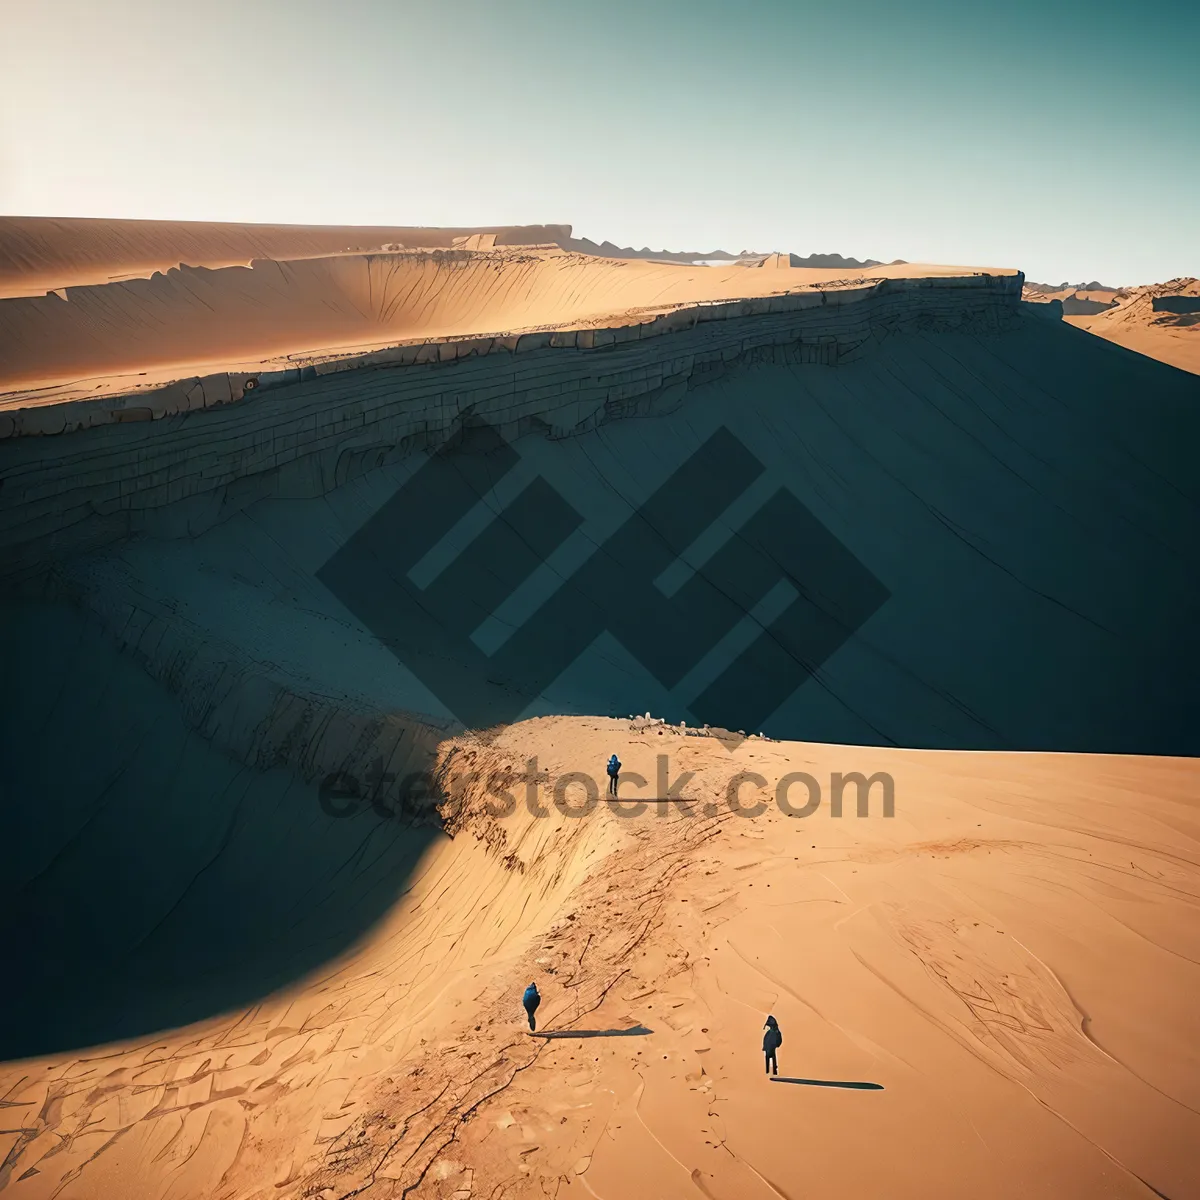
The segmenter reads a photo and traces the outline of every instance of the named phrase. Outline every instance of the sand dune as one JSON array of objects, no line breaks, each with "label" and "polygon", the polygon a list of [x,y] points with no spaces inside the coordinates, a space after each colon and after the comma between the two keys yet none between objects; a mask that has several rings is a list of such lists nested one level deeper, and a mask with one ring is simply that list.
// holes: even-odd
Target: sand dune
[{"label": "sand dune", "polygon": [[[1195,759],[903,750],[689,736],[642,721],[546,716],[480,737],[447,738],[431,690],[460,670],[450,633],[457,604],[492,604],[490,573],[465,586],[452,568],[420,624],[384,572],[370,591],[397,622],[372,634],[338,598],[339,555],[412,474],[405,462],[382,466],[316,499],[269,500],[173,540],[147,538],[58,564],[55,588],[72,602],[9,601],[0,622],[0,756],[8,765],[1,844],[7,984],[0,992],[0,1096],[8,1113],[0,1182],[15,1198],[408,1196],[544,1195],[558,1184],[606,1198],[976,1194],[981,1196],[1200,1195],[1195,1163],[1200,783]],[[600,539],[645,500],[640,479],[692,455],[713,422],[730,424],[834,528],[888,588],[887,606],[772,719],[837,737],[980,744],[993,737],[1104,747],[1195,735],[1184,682],[1195,672],[1189,609],[1188,376],[1031,317],[1007,333],[894,334],[869,358],[841,367],[741,365],[655,420],[623,420],[566,441],[522,440],[524,468],[486,502],[500,513],[537,477],[552,479]],[[628,821],[603,808],[582,819],[554,808],[554,784],[571,771],[599,772],[613,749],[658,799],[687,771],[684,796],[720,801],[733,774],[812,774],[826,797],[812,817],[699,815],[665,804]],[[672,697],[611,642],[554,681],[545,710]],[[406,504],[380,532],[393,571],[423,537],[477,537],[446,511]],[[830,814],[832,772],[893,775],[896,816],[882,816],[880,786],[862,819],[851,787],[841,819]],[[524,782],[512,787],[514,812],[495,816],[483,785],[537,758],[534,819]],[[812,1083],[767,1083],[757,1046],[767,1011],[783,1025],[782,1075]],[[544,992],[542,1039],[522,1030],[517,997],[532,977]],[[432,763],[455,808],[402,791],[404,778]],[[368,794],[323,793],[327,772],[360,760]],[[626,578],[622,601],[661,643],[678,624],[645,617]],[[788,680],[783,652],[759,667],[755,697]],[[253,410],[234,406],[200,417],[229,423]]]},{"label": "sand dune", "polygon": [[[1187,371],[1200,374],[1200,324],[1191,311],[1167,312],[1171,298],[1200,298],[1200,281],[1185,276],[1163,284],[1126,288],[1105,287],[1097,283],[1057,286],[1025,283],[1025,299],[1040,303],[1060,302],[1064,317],[1074,325],[1127,348]],[[1156,300],[1164,310],[1156,311]]]},{"label": "sand dune", "polygon": [[151,278],[0,300],[0,391],[31,390],[86,379],[89,393],[106,377],[142,376],[166,380],[204,368],[260,366],[293,356],[353,347],[366,350],[413,340],[512,333],[531,329],[620,323],[686,304],[789,293],[848,279],[970,274],[973,269],[907,264],[851,273],[828,269],[724,272],[693,266],[593,258],[552,248],[479,251],[463,249],[330,256],[286,261],[257,260],[248,266],[174,268]]},{"label": "sand dune", "polygon": [[[1016,273],[912,264],[815,270],[781,254],[743,271],[601,257],[523,243],[525,230],[316,230],[8,222],[8,279],[20,294],[0,301],[0,793],[0,1190],[18,1200],[462,1200],[581,1195],[616,1200],[890,1197],[1199,1197],[1200,774],[1195,601],[1197,379],[1021,306]],[[1098,316],[1121,334],[1191,338],[1190,312],[1157,312],[1147,291]],[[581,801],[615,750],[635,813]],[[462,354],[448,340],[541,329],[592,331]],[[812,296],[676,316],[640,336],[645,317],[711,301],[812,292]],[[79,428],[35,389],[103,398],[72,406],[120,418]],[[779,1081],[766,1080],[759,1046],[768,1011],[784,1029]],[[155,407],[133,384],[180,378],[181,405]],[[432,354],[361,359],[358,349],[433,341]],[[861,812],[853,779],[835,817],[834,775],[876,778]],[[533,1037],[517,1004],[531,978],[545,996]],[[221,368],[288,366],[249,392]]]},{"label": "sand dune", "polygon": [[213,268],[248,264],[255,259],[291,259],[376,250],[384,246],[446,248],[477,234],[494,234],[499,245],[552,242],[570,236],[570,226],[447,228],[360,226],[246,225],[223,223],[76,218],[0,217],[0,297],[38,295],[50,289],[100,284],[120,279],[141,278],[182,265]]},{"label": "sand dune", "polygon": [[1079,315],[1068,317],[1072,324],[1124,347],[1200,375],[1200,322],[1195,313],[1156,311],[1154,300],[1165,297],[1200,297],[1200,279],[1180,278],[1166,283],[1133,289],[1113,307],[1093,315]]},{"label": "sand dune", "polygon": [[[90,1052],[12,1064],[0,1076],[9,1129],[1,1184],[15,1197],[167,1197],[540,1195],[572,1184],[603,1198],[891,1195],[1197,1195],[1197,1090],[1200,828],[1194,761],[943,754],[747,741],[738,749],[636,722],[557,718],[512,727],[490,746],[469,741],[442,751],[470,771],[537,758],[552,779],[620,752],[628,771],[654,781],[661,753],[693,802],[622,819],[603,806],[582,820],[556,811],[546,782],[537,795],[549,816],[492,818],[468,804],[458,835],[428,848],[400,902],[366,943],[268,1001],[194,1027]],[[831,818],[828,795],[812,817],[730,815],[722,804],[730,777],[747,769],[772,782],[795,770],[827,783],[832,771],[891,772],[896,816],[883,817],[877,787],[870,815]],[[758,1045],[767,1011],[780,1019],[784,1078],[880,1085],[873,1091],[767,1082]],[[517,999],[530,977],[542,988],[541,1038],[523,1031]],[[368,809],[340,823],[373,848],[397,834]],[[199,918],[221,870],[189,902]]]},{"label": "sand dune", "polygon": [[[1196,479],[1190,456],[1200,418],[1195,377],[1112,347],[1062,323],[1016,316],[1014,329],[889,332],[876,343],[855,330],[859,356],[834,368],[744,346],[759,318],[740,318],[604,348],[500,353],[433,366],[318,375],[217,408],[70,435],[0,441],[5,566],[110,547],[105,554],[55,567],[69,593],[104,615],[112,634],[197,695],[188,703],[211,715],[209,644],[265,685],[266,664],[285,664],[289,691],[486,727],[529,713],[656,711],[670,717],[830,741],[933,747],[1188,754],[1200,747],[1193,676],[1199,665],[1191,549],[1197,538]],[[678,596],[650,584],[696,540],[707,548]],[[433,552],[463,556],[434,581],[410,573]],[[750,677],[715,642],[757,648]],[[462,414],[492,421],[471,441]],[[258,703],[228,721],[268,720]],[[508,638],[474,640],[498,621]],[[829,312],[854,322],[854,304]]]},{"label": "sand dune", "polygon": [[1063,313],[1068,316],[1089,315],[1104,311],[1116,305],[1127,293],[1119,289],[1085,285],[1081,287],[1070,285],[1060,288],[1044,285],[1025,283],[1024,298],[1033,302],[1049,303],[1057,300],[1062,306]]}]

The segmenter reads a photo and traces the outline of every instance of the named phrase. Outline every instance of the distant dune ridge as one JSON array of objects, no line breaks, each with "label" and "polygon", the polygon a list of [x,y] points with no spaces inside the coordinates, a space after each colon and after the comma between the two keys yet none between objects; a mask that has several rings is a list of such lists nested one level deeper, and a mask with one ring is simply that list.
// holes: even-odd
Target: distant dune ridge
[{"label": "distant dune ridge", "polygon": [[742,257],[752,256],[752,252],[731,253],[720,249],[705,252],[655,251],[646,246],[639,250],[629,247],[620,247],[607,240],[598,243],[586,238],[569,237],[560,243],[564,248],[595,256],[630,259],[647,259],[687,263],[710,260],[715,261],[723,260],[734,261]]},{"label": "distant dune ridge", "polygon": [[[246,264],[255,259],[290,259],[386,249],[446,248],[491,234],[495,245],[549,244],[599,257],[685,263],[765,257],[750,250],[735,254],[722,250],[694,252],[639,250],[572,236],[571,225],[488,226],[467,228],[441,227],[268,225],[86,218],[0,217],[0,297],[34,294],[39,290],[88,284],[145,275],[180,265],[214,267]],[[792,266],[854,268],[878,265],[877,260],[859,260],[835,254],[814,254],[805,259],[792,254]]]},{"label": "distant dune ridge", "polygon": [[1053,295],[1065,292],[1086,292],[1091,291],[1114,292],[1121,290],[1094,280],[1090,282],[1074,284],[1065,281],[1059,284],[1047,284],[1027,281],[1025,285],[1028,292],[1035,294],[1044,294]]},{"label": "distant dune ridge", "polygon": [[1040,303],[1059,301],[1065,318],[1078,327],[1134,351],[1154,357],[1181,369],[1200,374],[1200,280],[1190,277],[1179,277],[1163,283],[1134,287],[1115,288],[1097,283],[1050,285],[1025,282],[1025,299]]},{"label": "distant dune ridge", "polygon": [[1108,286],[1095,281],[1077,284],[1065,283],[1053,285],[1026,281],[1024,288],[1025,299],[1034,302],[1050,302],[1056,300],[1061,302],[1064,316],[1089,315],[1107,310],[1118,302],[1118,298],[1128,294],[1125,290]]},{"label": "distant dune ridge", "polygon": [[717,270],[701,264],[599,256],[573,249],[568,226],[527,226],[475,231],[450,229],[173,225],[151,222],[83,222],[16,218],[0,222],[0,283],[10,294],[0,300],[0,392],[35,393],[78,382],[78,394],[108,394],[135,376],[142,385],[222,366],[244,368],[352,347],[364,351],[416,340],[502,335],[541,329],[631,323],[684,305],[787,294],[864,279],[954,275],[958,268],[917,264],[862,265],[834,254],[808,260],[782,254],[744,261],[751,270]]},{"label": "distant dune ridge", "polygon": [[0,217],[0,296],[33,295],[42,290],[137,278],[182,265],[213,268],[248,264],[255,259],[283,260],[378,250],[387,245],[403,248],[450,248],[456,240],[480,234],[495,234],[497,245],[559,242],[570,238],[570,225],[496,226],[472,228],[433,228],[386,226],[323,226],[247,224],[78,218]]}]

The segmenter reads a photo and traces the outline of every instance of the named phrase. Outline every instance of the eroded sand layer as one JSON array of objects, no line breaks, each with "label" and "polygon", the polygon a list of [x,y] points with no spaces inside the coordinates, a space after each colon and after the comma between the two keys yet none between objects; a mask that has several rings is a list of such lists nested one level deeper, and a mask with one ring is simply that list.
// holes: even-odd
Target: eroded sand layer
[{"label": "eroded sand layer", "polygon": [[[186,690],[205,727],[235,740],[262,721],[291,761],[309,770],[307,703],[278,696],[318,694],[327,703],[489,726],[534,713],[645,711],[789,737],[930,747],[1196,753],[1195,671],[1200,668],[1191,565],[1197,534],[1196,479],[1189,456],[1200,419],[1196,379],[1056,323],[1018,317],[1013,329],[886,333],[838,367],[803,361],[804,343],[705,362],[670,350],[707,328],[604,349],[495,354],[443,366],[331,375],[180,417],[0,443],[7,478],[0,500],[6,566],[55,573],[152,671]],[[466,415],[489,422],[491,444],[457,450]],[[254,698],[225,718],[226,686],[255,678]],[[735,354],[757,325],[752,318],[721,324]],[[650,539],[644,554],[628,539],[644,527]],[[526,393],[514,388],[514,366],[529,373]],[[426,448],[446,451],[425,472]]]},{"label": "eroded sand layer", "polygon": [[[1,391],[29,393],[74,383],[72,394],[98,395],[218,369],[264,370],[349,350],[359,353],[401,343],[516,334],[526,330],[632,324],[680,306],[804,292],[818,286],[883,278],[909,279],[977,274],[973,269],[909,264],[853,272],[813,269],[712,270],[705,267],[597,258],[548,247],[481,251],[462,249],[343,255],[287,261],[258,260],[248,265],[215,269],[182,267],[148,278],[0,300]],[[7,403],[35,401],[37,395],[23,395]]]}]

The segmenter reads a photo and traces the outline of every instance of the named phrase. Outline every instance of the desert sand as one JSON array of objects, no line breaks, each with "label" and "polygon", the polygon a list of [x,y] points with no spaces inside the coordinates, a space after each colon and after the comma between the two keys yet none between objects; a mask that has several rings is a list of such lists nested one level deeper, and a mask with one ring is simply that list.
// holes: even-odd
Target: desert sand
[{"label": "desert sand", "polygon": [[[1078,327],[1121,346],[1193,373],[1200,374],[1200,279],[1180,278],[1167,283],[1134,289],[1113,307],[1093,315],[1078,315],[1065,318]],[[1172,297],[1190,298],[1195,306],[1189,311],[1156,311],[1154,300]]]},{"label": "desert sand", "polygon": [[[0,940],[0,1191],[16,1200],[454,1200],[586,1196],[609,1200],[990,1197],[1200,1197],[1200,768],[1195,701],[1195,378],[1025,310],[1012,269],[910,264],[805,269],[784,253],[730,269],[579,253],[566,226],[447,230],[245,227],[7,219],[0,223],[0,405],[15,410],[76,396],[108,397],[204,371],[303,363],[405,343],[626,324],[715,301],[853,289],[876,279],[933,280],[753,332],[763,313],[632,340],[310,376],[189,410],[28,437],[0,413]],[[578,611],[596,617],[589,641],[510,722],[482,719],[522,686],[518,648],[570,634]],[[682,725],[730,666],[715,653],[735,633],[759,651],[750,685],[724,695],[749,737]],[[1200,337],[1140,292],[1083,321],[1112,321],[1111,339]],[[631,811],[586,798],[614,751]],[[779,1080],[766,1078],[760,1045],[768,1013],[783,1029]],[[835,816],[834,775],[877,779],[861,810],[853,782]],[[532,979],[544,996],[535,1032],[527,1028],[519,996]],[[654,535],[622,560],[617,533],[645,525]],[[504,635],[476,672],[488,620]],[[470,705],[446,698],[445,679],[471,686]],[[473,439],[480,411],[508,432]]]},{"label": "desert sand", "polygon": [[47,290],[141,278],[182,265],[213,268],[249,264],[256,259],[285,260],[395,247],[447,248],[488,237],[499,245],[551,242],[570,237],[570,226],[545,226],[454,228],[274,225],[78,218],[13,217],[0,217],[0,297],[34,295]]},{"label": "desert sand", "polygon": [[[1065,319],[1073,325],[1128,349],[1184,370],[1200,374],[1200,279],[1181,277],[1162,284],[1123,288],[1095,287],[1091,286],[1058,288],[1025,284],[1025,298],[1034,302],[1060,301]],[[1180,306],[1179,311],[1156,311],[1155,301],[1174,297],[1193,301],[1192,305]]]},{"label": "desert sand", "polygon": [[792,293],[879,278],[914,278],[980,273],[984,268],[918,264],[842,268],[792,268],[777,255],[747,270],[716,270],[700,265],[593,257],[551,243],[514,247],[503,240],[555,232],[555,226],[487,231],[229,226],[184,226],[135,222],[97,222],[94,231],[61,221],[31,238],[28,219],[0,218],[0,243],[11,266],[0,270],[0,365],[0,404],[11,407],[51,399],[99,395],[219,369],[258,370],[328,357],[332,350],[363,352],[419,340],[516,334],[533,330],[630,323],[686,305]]},{"label": "desert sand", "polygon": [[[604,804],[582,819],[555,810],[547,781],[537,794],[548,815],[534,820],[521,800],[512,816],[490,818],[472,791],[454,839],[441,837],[426,851],[403,899],[364,943],[306,980],[238,1013],[133,1042],[7,1065],[0,1076],[7,1156],[0,1181],[14,1197],[490,1196],[581,1195],[616,1198],[976,1195],[980,1197],[1200,1195],[1195,1146],[1200,1135],[1200,1012],[1192,1001],[1200,978],[1200,813],[1194,760],[920,753],[745,740],[737,747],[641,721],[547,718],[509,728],[489,745],[470,738],[444,747],[444,758],[475,780],[536,755],[548,778],[599,767],[614,749],[626,763],[623,795],[656,795],[657,756],[665,754],[689,801],[622,817]],[[730,777],[747,770],[772,783],[804,770],[827,790],[813,816],[735,815],[723,803]],[[877,785],[866,817],[857,814],[851,787],[841,819],[830,816],[828,782],[833,771],[889,772],[895,782],[895,817],[885,818]],[[781,1025],[781,1083],[766,1080],[758,1041],[768,1012]],[[537,1037],[525,1031],[518,996],[532,978],[544,995]],[[763,793],[751,782],[740,793],[748,810]],[[378,817],[354,818],[368,836]]]},{"label": "desert sand", "polygon": [[1065,316],[1090,315],[1104,311],[1112,307],[1128,294],[1126,290],[1106,286],[1095,280],[1078,286],[1067,284],[1063,286],[1047,285],[1027,282],[1024,286],[1024,298],[1032,302],[1048,303],[1056,300],[1060,302]]}]

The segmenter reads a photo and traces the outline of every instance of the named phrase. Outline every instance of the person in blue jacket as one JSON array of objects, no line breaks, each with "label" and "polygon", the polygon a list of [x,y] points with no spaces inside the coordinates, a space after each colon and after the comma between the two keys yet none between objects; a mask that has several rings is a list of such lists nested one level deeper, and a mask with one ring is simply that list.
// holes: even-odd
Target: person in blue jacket
[{"label": "person in blue jacket", "polygon": [[531,982],[523,993],[522,1003],[528,1017],[529,1029],[533,1032],[536,1028],[536,1022],[535,1017],[536,1011],[541,1002],[541,998],[535,983]]},{"label": "person in blue jacket", "polygon": [[607,772],[609,779],[609,787],[608,794],[613,797],[616,797],[618,793],[618,784],[619,772],[622,764],[615,753],[610,756],[607,765]]},{"label": "person in blue jacket", "polygon": [[768,1074],[778,1075],[778,1068],[776,1054],[777,1050],[782,1044],[782,1037],[776,1018],[772,1015],[768,1015],[764,1029],[763,1048],[766,1060],[766,1070]]}]

